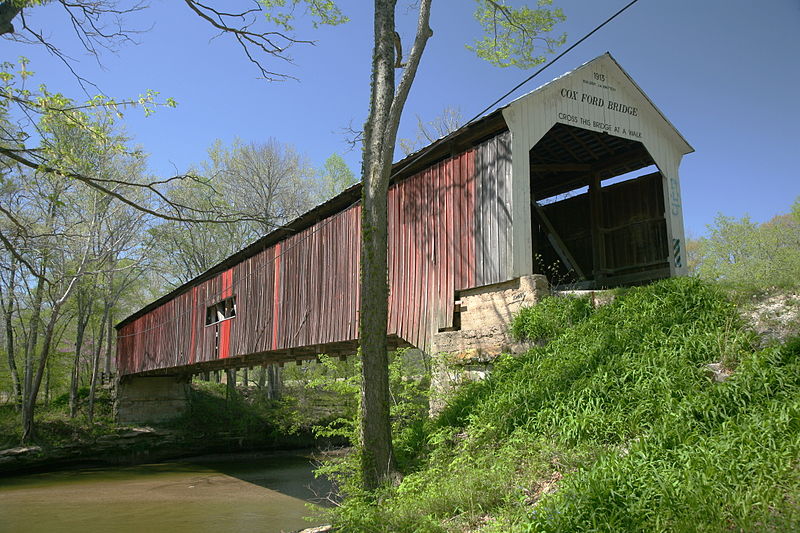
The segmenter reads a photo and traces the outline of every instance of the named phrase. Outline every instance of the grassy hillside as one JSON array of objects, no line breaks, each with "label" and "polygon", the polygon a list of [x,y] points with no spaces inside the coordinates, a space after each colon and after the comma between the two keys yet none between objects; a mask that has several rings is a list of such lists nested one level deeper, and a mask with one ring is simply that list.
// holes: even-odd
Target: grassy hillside
[{"label": "grassy hillside", "polygon": [[[673,279],[625,292],[610,305],[594,310],[584,303],[557,299],[520,317],[513,331],[520,336],[547,336],[551,342],[520,357],[501,359],[489,379],[463,388],[440,417],[403,432],[396,445],[410,461],[402,483],[373,497],[353,492],[333,519],[347,531],[800,531],[800,339],[755,351],[753,337],[744,329],[732,304],[716,289],[692,279]],[[725,382],[713,381],[707,363],[719,363],[733,373]]]}]

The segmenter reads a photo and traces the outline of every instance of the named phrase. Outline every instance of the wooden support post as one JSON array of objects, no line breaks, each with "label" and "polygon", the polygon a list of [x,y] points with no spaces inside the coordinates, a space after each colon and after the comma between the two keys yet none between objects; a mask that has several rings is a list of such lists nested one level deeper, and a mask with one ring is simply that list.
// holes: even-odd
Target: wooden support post
[{"label": "wooden support post", "polygon": [[596,172],[590,177],[589,184],[590,224],[592,243],[593,275],[596,287],[600,287],[604,281],[604,271],[606,263],[605,237],[601,229],[603,217],[603,202],[602,197],[601,178]]}]

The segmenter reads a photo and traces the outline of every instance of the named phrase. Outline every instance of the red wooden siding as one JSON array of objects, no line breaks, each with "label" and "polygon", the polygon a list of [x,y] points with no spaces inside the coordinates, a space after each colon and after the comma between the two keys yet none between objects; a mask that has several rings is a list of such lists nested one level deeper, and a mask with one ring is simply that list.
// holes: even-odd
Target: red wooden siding
[{"label": "red wooden siding", "polygon": [[[274,352],[311,346],[324,353],[327,344],[358,339],[360,205],[354,205],[246,258],[215,277],[196,284],[165,303],[123,325],[118,332],[118,368],[121,375],[188,365],[227,357]],[[494,138],[485,143],[432,166],[390,187],[388,200],[389,236],[389,276],[390,292],[388,332],[419,348],[428,348],[432,332],[453,325],[453,299],[458,290],[508,278],[504,265],[510,251],[503,236],[510,228],[510,217],[498,221],[497,213],[510,212],[510,166],[505,160],[503,176],[489,175],[487,158],[501,153],[507,161],[509,152],[501,149]],[[206,308],[229,296],[236,296],[237,317],[205,326]],[[482,263],[494,265],[490,273],[476,275],[476,255]],[[481,205],[476,205],[476,187],[481,187]],[[476,173],[476,157],[482,160],[482,170]],[[491,189],[503,194],[485,194],[491,181]]]},{"label": "red wooden siding", "polygon": [[475,279],[475,228],[474,223],[475,193],[474,170],[475,150],[470,150],[431,167],[409,179],[396,184],[389,190],[389,267],[390,299],[388,331],[413,345],[424,349],[428,347],[431,333],[453,325],[453,306],[455,291],[473,286]]},{"label": "red wooden siding", "polygon": [[[354,206],[256,254],[217,276],[192,288],[121,328],[118,333],[118,370],[122,374],[180,366],[247,354],[357,339],[358,242],[360,225],[360,207]],[[236,297],[237,317],[205,326],[206,307],[232,295]]]}]

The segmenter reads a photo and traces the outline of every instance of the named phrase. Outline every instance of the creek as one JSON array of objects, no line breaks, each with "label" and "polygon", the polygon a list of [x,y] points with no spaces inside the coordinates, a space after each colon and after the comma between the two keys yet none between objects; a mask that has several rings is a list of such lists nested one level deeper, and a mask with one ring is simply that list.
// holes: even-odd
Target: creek
[{"label": "creek", "polygon": [[77,469],[0,478],[0,532],[137,532],[154,533],[163,531],[172,533],[235,532],[287,532],[322,524],[321,520],[307,522],[303,517],[315,514],[306,504],[319,502],[317,495],[326,495],[330,487],[325,481],[314,479],[311,454],[289,453],[221,455],[134,466]]}]

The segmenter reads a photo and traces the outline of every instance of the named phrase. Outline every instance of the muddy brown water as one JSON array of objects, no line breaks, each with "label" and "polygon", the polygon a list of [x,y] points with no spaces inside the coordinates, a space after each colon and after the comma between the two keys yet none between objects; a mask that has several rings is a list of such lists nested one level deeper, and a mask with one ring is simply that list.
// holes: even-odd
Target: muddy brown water
[{"label": "muddy brown water", "polygon": [[294,531],[323,523],[321,519],[306,521],[304,517],[316,515],[314,506],[320,501],[317,495],[327,494],[329,487],[324,481],[314,479],[311,456],[302,454],[274,454],[203,457],[172,462],[113,468],[92,468],[0,478],[0,532],[135,532],[140,533],[269,532]]}]

